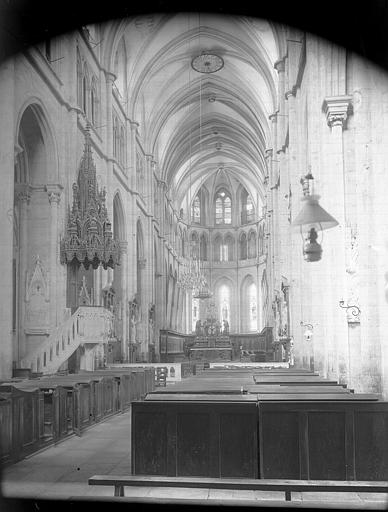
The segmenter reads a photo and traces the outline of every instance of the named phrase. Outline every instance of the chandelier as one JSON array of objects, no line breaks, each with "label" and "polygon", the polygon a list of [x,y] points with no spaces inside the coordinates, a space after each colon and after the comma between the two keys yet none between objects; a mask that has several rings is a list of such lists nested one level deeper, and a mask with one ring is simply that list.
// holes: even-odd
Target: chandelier
[{"label": "chandelier", "polygon": [[119,242],[113,238],[111,222],[109,221],[105,202],[106,198],[106,189],[100,191],[96,181],[96,169],[92,157],[89,124],[85,131],[85,142],[84,151],[80,165],[77,183],[73,183],[73,205],[69,214],[66,232],[60,246],[60,256],[62,264],[72,264],[83,265],[87,270],[91,265],[94,270],[101,264],[104,269],[112,268],[120,262],[120,251]]},{"label": "chandelier", "polygon": [[184,269],[177,282],[179,287],[185,290],[192,290],[194,298],[204,299],[209,298],[213,295],[210,289],[204,274],[203,264],[197,254],[196,248],[193,244],[191,254],[184,264]]}]

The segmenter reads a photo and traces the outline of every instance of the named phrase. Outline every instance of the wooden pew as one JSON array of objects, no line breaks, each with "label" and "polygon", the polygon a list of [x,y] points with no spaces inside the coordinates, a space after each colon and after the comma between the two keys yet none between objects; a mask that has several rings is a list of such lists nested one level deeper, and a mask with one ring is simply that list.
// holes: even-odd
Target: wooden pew
[{"label": "wooden pew", "polygon": [[308,480],[278,480],[270,479],[266,480],[225,478],[221,479],[213,478],[183,477],[143,476],[132,475],[126,476],[104,475],[95,475],[87,480],[89,485],[108,486],[114,487],[114,496],[120,497],[124,497],[124,490],[125,486],[144,487],[193,488],[218,489],[246,490],[261,491],[284,491],[286,501],[292,501],[292,492],[365,492],[388,493],[388,482],[366,481],[330,481]]}]

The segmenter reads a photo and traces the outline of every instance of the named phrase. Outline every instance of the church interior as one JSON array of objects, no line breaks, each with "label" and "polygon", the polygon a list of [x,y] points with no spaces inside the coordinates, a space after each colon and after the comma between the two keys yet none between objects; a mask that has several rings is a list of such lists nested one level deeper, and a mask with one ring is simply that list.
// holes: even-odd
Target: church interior
[{"label": "church interior", "polygon": [[[127,463],[118,475],[128,475],[125,486],[144,485],[144,476],[162,487],[201,487],[249,492],[278,492],[286,502],[306,491],[358,493],[359,504],[384,508],[383,482],[388,480],[388,265],[388,209],[385,186],[388,172],[388,77],[385,70],[360,55],[319,36],[269,19],[202,12],[164,13],[126,17],[82,26],[24,49],[0,63],[1,216],[2,220],[0,291],[0,425],[4,496],[17,497],[21,488],[11,478],[18,465],[30,464],[66,443],[85,442],[111,421],[132,422]],[[129,488],[112,480],[117,471],[96,464],[91,471],[80,471],[91,496],[114,496],[126,499]],[[377,495],[371,503],[361,497],[368,491]]]}]

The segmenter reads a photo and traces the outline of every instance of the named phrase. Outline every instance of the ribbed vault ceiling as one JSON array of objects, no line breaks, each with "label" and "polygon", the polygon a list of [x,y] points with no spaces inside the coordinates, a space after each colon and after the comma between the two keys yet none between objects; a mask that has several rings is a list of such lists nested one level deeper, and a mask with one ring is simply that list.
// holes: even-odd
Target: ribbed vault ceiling
[{"label": "ribbed vault ceiling", "polygon": [[[160,14],[145,18],[128,19],[111,25],[112,55],[123,37],[126,45],[128,92],[127,105],[128,115],[139,124],[146,152],[152,154],[158,163],[162,179],[166,181],[178,209],[188,192],[191,198],[205,180],[222,168],[244,184],[253,199],[263,195],[263,180],[265,173],[265,149],[272,146],[268,116],[277,109],[277,74],[273,66],[281,52],[282,28],[263,20],[201,13]],[[224,68],[214,73],[199,73],[191,67],[192,59],[203,52],[215,53],[224,59]]]}]

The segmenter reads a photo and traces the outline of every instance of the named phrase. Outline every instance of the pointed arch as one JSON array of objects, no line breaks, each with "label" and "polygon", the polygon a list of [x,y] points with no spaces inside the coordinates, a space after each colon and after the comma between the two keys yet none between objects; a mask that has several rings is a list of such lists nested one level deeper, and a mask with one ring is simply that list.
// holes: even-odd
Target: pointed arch
[{"label": "pointed arch", "polygon": [[256,258],[257,254],[257,242],[256,231],[252,229],[249,231],[248,238],[248,243],[247,241],[248,247],[248,258]]},{"label": "pointed arch", "polygon": [[221,234],[218,233],[214,236],[213,241],[213,260],[216,261],[221,261],[221,252],[222,242],[222,238]]},{"label": "pointed arch", "polygon": [[240,260],[246,260],[247,258],[247,236],[245,232],[243,232],[245,231],[241,232],[239,239],[239,256]]},{"label": "pointed arch", "polygon": [[113,201],[113,235],[117,240],[124,241],[126,240],[126,226],[124,210],[120,192],[116,191]]},{"label": "pointed arch", "polygon": [[203,231],[200,237],[200,259],[203,261],[207,261],[208,259],[208,238],[206,233],[204,232]]}]

